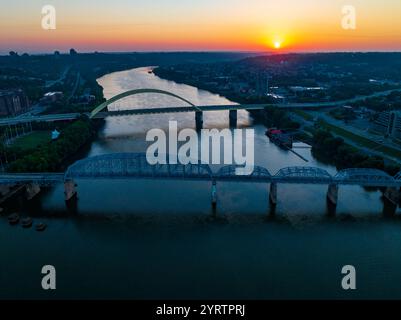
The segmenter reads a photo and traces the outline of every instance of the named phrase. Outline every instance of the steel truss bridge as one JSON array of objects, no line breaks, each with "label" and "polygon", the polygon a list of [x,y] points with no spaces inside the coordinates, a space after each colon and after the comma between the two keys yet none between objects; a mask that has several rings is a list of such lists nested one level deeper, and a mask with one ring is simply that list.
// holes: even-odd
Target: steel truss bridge
[{"label": "steel truss bridge", "polygon": [[329,174],[326,170],[314,167],[288,167],[280,169],[277,173],[271,174],[265,167],[255,166],[251,175],[238,175],[235,170],[241,166],[233,165],[224,166],[215,173],[208,164],[162,164],[150,165],[144,153],[116,153],[91,157],[78,161],[70,166],[65,173],[6,173],[0,174],[0,184],[35,184],[43,186],[48,186],[78,179],[167,179],[197,181],[209,181],[214,182],[218,181],[241,182],[301,184],[348,185],[355,185],[371,187],[401,187],[401,172],[393,177],[382,171],[374,169],[345,169],[334,175]]}]

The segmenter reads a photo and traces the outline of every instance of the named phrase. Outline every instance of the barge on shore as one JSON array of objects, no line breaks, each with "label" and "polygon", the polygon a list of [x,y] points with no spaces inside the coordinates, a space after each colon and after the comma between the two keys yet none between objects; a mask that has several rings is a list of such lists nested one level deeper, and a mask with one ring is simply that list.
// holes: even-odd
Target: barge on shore
[{"label": "barge on shore", "polygon": [[266,135],[269,137],[270,141],[274,143],[280,147],[287,150],[292,149],[293,145],[293,138],[291,134],[286,133],[283,131],[279,129],[275,128],[270,128],[266,131]]}]

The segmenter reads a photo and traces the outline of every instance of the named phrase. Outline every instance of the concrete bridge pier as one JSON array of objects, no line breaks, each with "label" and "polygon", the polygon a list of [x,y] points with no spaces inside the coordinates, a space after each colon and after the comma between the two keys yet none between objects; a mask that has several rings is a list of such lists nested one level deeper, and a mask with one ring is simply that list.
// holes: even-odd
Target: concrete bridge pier
[{"label": "concrete bridge pier", "polygon": [[229,110],[229,126],[233,128],[236,128],[237,126],[237,110]]},{"label": "concrete bridge pier", "polygon": [[388,187],[385,191],[383,195],[383,215],[391,217],[395,215],[401,198],[401,194],[400,191],[393,187]]},{"label": "concrete bridge pier", "polygon": [[217,206],[217,184],[216,180],[213,180],[212,184],[211,193],[211,200],[214,214]]},{"label": "concrete bridge pier", "polygon": [[203,112],[201,111],[196,111],[195,114],[196,130],[200,131],[203,127]]},{"label": "concrete bridge pier", "polygon": [[26,185],[26,192],[27,200],[32,200],[36,195],[40,193],[41,189],[39,185],[37,184],[31,183]]},{"label": "concrete bridge pier", "polygon": [[65,192],[64,190],[65,197],[65,201],[67,202],[71,200],[77,196],[76,186],[77,186],[73,180],[68,180],[64,182],[64,186]]},{"label": "concrete bridge pier", "polygon": [[330,184],[328,187],[326,199],[327,201],[327,205],[328,215],[333,216],[336,214],[336,210],[338,201],[338,185],[336,184]]},{"label": "concrete bridge pier", "polygon": [[270,203],[272,206],[276,206],[277,204],[277,183],[273,182],[270,184],[270,188],[269,197]]},{"label": "concrete bridge pier", "polygon": [[331,184],[328,186],[327,195],[327,199],[328,203],[329,203],[333,205],[337,206],[338,200],[338,185],[336,184]]},{"label": "concrete bridge pier", "polygon": [[74,215],[78,214],[78,198],[79,197],[75,196],[68,201],[66,201],[66,208],[68,213]]}]

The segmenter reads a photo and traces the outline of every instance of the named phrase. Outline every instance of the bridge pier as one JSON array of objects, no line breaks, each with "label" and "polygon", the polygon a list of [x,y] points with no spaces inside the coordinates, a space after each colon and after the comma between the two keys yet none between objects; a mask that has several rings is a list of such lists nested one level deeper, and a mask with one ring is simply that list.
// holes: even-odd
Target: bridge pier
[{"label": "bridge pier", "polygon": [[395,215],[396,213],[397,208],[399,204],[400,198],[401,200],[401,195],[400,191],[393,187],[388,187],[385,191],[383,195],[383,215],[391,217]]},{"label": "bridge pier", "polygon": [[217,184],[216,180],[213,180],[212,184],[211,193],[211,199],[212,205],[214,212],[215,212],[217,205]]},{"label": "bridge pier", "polygon": [[75,197],[76,197],[77,194],[76,187],[77,186],[73,180],[68,180],[64,182],[64,187],[65,201],[69,201]]},{"label": "bridge pier", "polygon": [[270,189],[269,196],[270,204],[274,206],[278,205],[277,204],[277,183],[273,182],[271,183],[270,184]]},{"label": "bridge pier", "polygon": [[328,186],[327,195],[327,201],[331,204],[336,206],[338,202],[338,185],[336,184],[331,184]]},{"label": "bridge pier", "polygon": [[27,200],[32,200],[36,195],[40,193],[41,189],[39,185],[38,184],[30,183],[26,185],[26,192]]},{"label": "bridge pier", "polygon": [[233,128],[236,128],[237,126],[237,110],[229,110],[229,126]]},{"label": "bridge pier", "polygon": [[331,215],[335,215],[338,201],[338,190],[339,188],[337,184],[329,184],[327,192],[326,201],[327,199],[327,206],[328,214]]},{"label": "bridge pier", "polygon": [[195,114],[196,130],[200,131],[203,127],[203,112],[201,111],[196,111]]}]

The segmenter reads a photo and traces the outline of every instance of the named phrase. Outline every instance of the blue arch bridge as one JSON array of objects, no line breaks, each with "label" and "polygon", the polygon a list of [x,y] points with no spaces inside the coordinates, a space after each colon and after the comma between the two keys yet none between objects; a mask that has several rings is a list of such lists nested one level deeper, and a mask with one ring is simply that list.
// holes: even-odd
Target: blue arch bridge
[{"label": "blue arch bridge", "polygon": [[401,198],[401,172],[393,177],[382,171],[374,169],[345,169],[334,175],[329,174],[326,170],[314,167],[288,167],[280,169],[277,173],[271,174],[265,167],[255,166],[252,175],[239,175],[235,173],[238,166],[233,165],[225,166],[215,172],[207,164],[162,164],[150,165],[144,153],[115,153],[86,158],[73,164],[63,173],[6,173],[0,174],[0,185],[25,185],[29,200],[40,192],[40,188],[44,186],[50,186],[63,183],[67,203],[75,198],[77,194],[77,188],[76,179],[168,179],[198,181],[211,181],[211,203],[215,209],[217,201],[217,181],[265,183],[270,185],[269,199],[272,206],[276,205],[278,200],[278,184],[314,184],[327,186],[327,200],[329,205],[335,208],[338,200],[338,190],[340,185],[357,185],[367,187],[383,187],[384,208],[386,213],[395,214]]}]

